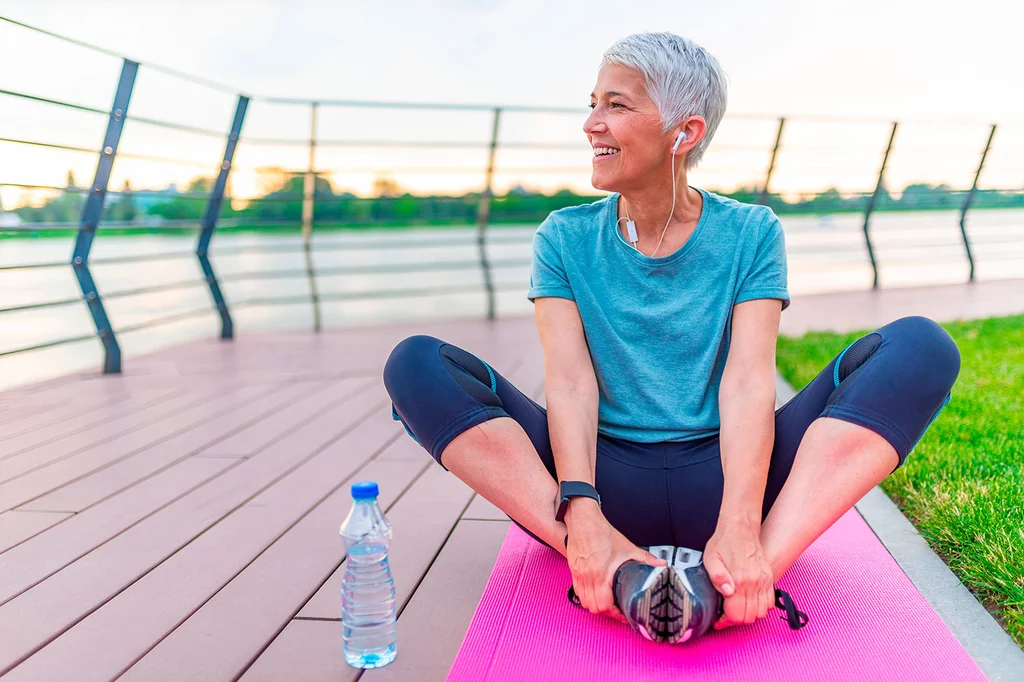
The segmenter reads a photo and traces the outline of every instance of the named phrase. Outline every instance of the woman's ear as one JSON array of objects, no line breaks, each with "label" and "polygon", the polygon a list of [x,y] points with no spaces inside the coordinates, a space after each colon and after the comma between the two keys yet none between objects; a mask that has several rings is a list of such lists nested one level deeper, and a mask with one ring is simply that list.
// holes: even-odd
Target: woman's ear
[{"label": "woman's ear", "polygon": [[673,154],[684,154],[694,147],[704,137],[707,127],[706,121],[700,116],[690,116],[680,122],[672,149]]}]

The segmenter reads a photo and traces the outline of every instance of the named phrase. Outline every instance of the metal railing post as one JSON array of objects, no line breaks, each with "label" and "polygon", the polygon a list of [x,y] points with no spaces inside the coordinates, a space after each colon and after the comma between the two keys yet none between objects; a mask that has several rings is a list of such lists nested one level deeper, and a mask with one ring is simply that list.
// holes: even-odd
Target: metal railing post
[{"label": "metal railing post", "polygon": [[313,310],[314,324],[314,330],[319,332],[322,326],[320,304],[311,249],[311,238],[313,226],[315,199],[316,175],[314,170],[317,133],[318,102],[313,102],[311,106],[311,128],[309,144],[309,164],[304,180],[302,212],[302,229],[303,247],[310,290],[310,299]]},{"label": "metal railing post", "polygon": [[884,175],[892,148],[899,123],[895,120],[892,124],[890,135],[879,172],[875,190],[870,197],[865,211],[863,229],[866,244],[873,271],[873,289],[877,289],[879,285],[879,270],[869,232],[870,218],[884,184]]},{"label": "metal railing post", "polygon": [[997,124],[992,124],[990,128],[989,134],[976,171],[972,185],[962,207],[959,224],[967,256],[970,266],[969,281],[973,282],[975,278],[975,265],[969,240],[966,229],[966,217],[975,195],[980,177],[982,172],[997,128]]},{"label": "metal railing post", "polygon": [[196,249],[196,254],[222,323],[221,339],[227,340],[233,339],[233,323],[230,312],[209,258],[209,247],[220,213],[234,154],[249,101],[248,97],[239,95],[236,108],[218,176],[212,189],[201,223],[201,228]]},{"label": "metal railing post", "polygon": [[105,357],[103,370],[105,374],[121,372],[121,350],[90,271],[88,261],[91,248],[101,216],[110,177],[139,65],[135,62],[125,59],[123,64],[93,182],[82,212],[71,263],[105,351]]},{"label": "metal railing post", "polygon": [[481,267],[487,294],[488,312],[488,319],[495,319],[495,304],[494,289],[489,262],[487,258],[485,237],[489,221],[493,193],[492,186],[495,159],[498,140],[501,108],[494,108],[492,135],[489,150],[488,165],[486,170],[485,183],[478,207],[477,218],[477,237]]},{"label": "metal railing post", "polygon": [[775,141],[771,156],[769,165],[767,169],[759,203],[766,206],[769,191],[769,185],[774,169],[786,120],[785,117],[780,117]]}]

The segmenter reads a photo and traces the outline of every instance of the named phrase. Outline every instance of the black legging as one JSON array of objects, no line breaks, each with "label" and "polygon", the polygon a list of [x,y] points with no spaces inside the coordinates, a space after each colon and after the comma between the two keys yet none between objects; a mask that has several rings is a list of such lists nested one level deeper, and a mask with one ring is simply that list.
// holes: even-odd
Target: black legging
[{"label": "black legging", "polygon": [[[922,317],[905,317],[884,326],[854,342],[828,364],[811,383],[775,413],[775,435],[762,512],[766,516],[784,484],[805,431],[816,418],[826,416],[865,426],[883,437],[897,450],[900,466],[948,401],[961,364],[958,349],[947,333],[933,321]],[[601,496],[603,513],[610,523],[638,546],[675,545],[702,550],[715,529],[722,500],[723,476],[718,435],[685,442],[639,443],[598,435],[596,450],[596,486]],[[445,447],[460,433],[493,417],[511,417],[523,427],[548,471],[558,479],[548,434],[546,411],[476,356],[430,336],[412,336],[397,344],[384,367],[384,381],[393,403],[393,414],[439,463]]]}]

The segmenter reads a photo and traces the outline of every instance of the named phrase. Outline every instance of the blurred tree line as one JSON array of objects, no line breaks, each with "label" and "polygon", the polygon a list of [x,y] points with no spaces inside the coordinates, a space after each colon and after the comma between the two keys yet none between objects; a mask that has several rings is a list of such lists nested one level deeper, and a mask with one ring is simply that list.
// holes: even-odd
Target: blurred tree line
[{"label": "blurred tree line", "polygon": [[[385,176],[375,180],[372,197],[361,197],[346,191],[337,192],[326,178],[316,177],[314,223],[322,227],[352,227],[395,224],[474,224],[480,197],[479,192],[455,196],[419,196],[403,191],[395,181]],[[157,224],[166,221],[198,222],[202,215],[214,180],[200,176],[190,182],[183,193],[172,189],[135,192],[128,183],[108,196],[103,213],[103,223]],[[301,222],[305,176],[268,168],[260,181],[260,196],[246,201],[224,202],[220,218],[233,220],[224,229],[270,228],[287,225],[296,226]],[[599,196],[579,195],[565,188],[550,195],[517,187],[492,200],[490,219],[493,223],[541,221],[552,210],[596,200]],[[862,212],[870,198],[868,194],[845,194],[832,187],[824,191],[790,200],[778,194],[769,194],[765,201],[778,214]],[[960,209],[967,195],[946,185],[910,184],[896,198],[884,187],[875,205],[876,210]],[[18,207],[13,211],[26,223],[78,223],[87,193],[76,188],[74,176],[68,173],[68,190],[38,205]],[[978,208],[1011,207],[1024,208],[1024,192],[977,190],[972,206]],[[747,203],[758,203],[762,195],[757,187],[719,193]]]},{"label": "blurred tree line", "polygon": [[[25,206],[15,209],[14,212],[23,222],[48,224],[73,223],[80,221],[87,194],[86,189],[77,187],[73,173],[68,171],[65,191],[37,206]],[[140,216],[130,183],[126,181],[122,190],[105,202],[103,216],[104,221],[132,222]]]},{"label": "blurred tree line", "polygon": [[[475,223],[480,193],[469,193],[457,196],[418,196],[403,191],[392,179],[380,178],[374,183],[374,197],[360,197],[350,192],[336,192],[327,178],[317,177],[314,184],[315,190],[314,219],[317,225],[327,226],[421,223],[434,224]],[[231,218],[243,221],[250,220],[255,224],[301,222],[305,177],[300,174],[284,177],[278,185],[237,209],[225,203],[220,218]],[[553,210],[600,198],[583,196],[566,189],[550,195],[517,190],[492,198],[491,222],[530,220],[544,217]],[[148,213],[171,220],[200,218],[206,204],[191,197],[182,196],[152,207]],[[189,193],[209,192],[209,182],[199,178],[189,186]]]},{"label": "blurred tree line", "polygon": [[[921,183],[906,185],[899,197],[895,197],[884,184],[875,203],[875,210],[960,210],[966,200],[968,192],[964,190],[957,190],[945,184],[932,185]],[[872,193],[843,193],[835,188],[829,188],[824,191],[807,195],[796,200],[788,200],[778,194],[769,193],[765,201],[777,214],[814,214],[860,212],[866,208]],[[971,208],[1024,208],[1024,188],[1019,191],[993,190],[977,190],[971,204]],[[759,203],[762,196],[758,188],[743,188],[725,194],[745,203]]]}]

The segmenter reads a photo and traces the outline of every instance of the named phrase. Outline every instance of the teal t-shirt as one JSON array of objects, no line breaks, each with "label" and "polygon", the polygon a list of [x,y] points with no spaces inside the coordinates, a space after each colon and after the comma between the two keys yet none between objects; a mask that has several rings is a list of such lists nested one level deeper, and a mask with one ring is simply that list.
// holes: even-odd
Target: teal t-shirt
[{"label": "teal t-shirt", "polygon": [[653,259],[635,250],[616,228],[618,193],[591,204],[562,209],[551,213],[534,234],[529,299],[557,296],[577,302],[599,387],[598,433],[635,442],[687,441],[716,434],[720,428],[719,387],[730,345],[733,305],[748,300],[765,298],[782,299],[784,308],[789,305],[784,234],[779,220],[768,207],[744,204],[700,189],[703,199],[702,214],[691,237],[677,252]]}]

